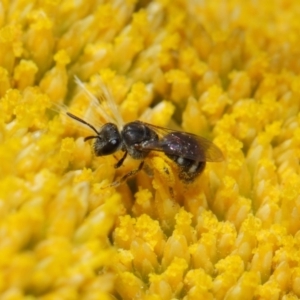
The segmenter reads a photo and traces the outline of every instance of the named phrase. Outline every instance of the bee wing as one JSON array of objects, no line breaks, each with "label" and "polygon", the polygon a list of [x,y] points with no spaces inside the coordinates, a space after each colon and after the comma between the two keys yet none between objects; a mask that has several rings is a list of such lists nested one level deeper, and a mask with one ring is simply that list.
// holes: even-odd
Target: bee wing
[{"label": "bee wing", "polygon": [[[167,154],[176,155],[184,157],[184,158],[199,161],[219,162],[225,160],[221,150],[214,144],[210,141],[200,136],[190,133],[179,131],[157,126],[151,124],[145,123],[150,129],[157,133],[159,139],[156,141],[151,141],[143,145],[143,149],[147,150],[151,150],[164,152]],[[179,132],[183,138],[182,140],[178,139],[172,139],[172,147],[167,147],[168,140],[164,137],[172,135],[177,136]],[[181,151],[179,150],[186,146],[186,139],[194,142],[189,145],[189,148],[184,148],[191,151]],[[200,148],[201,149],[200,153],[196,150]]]}]

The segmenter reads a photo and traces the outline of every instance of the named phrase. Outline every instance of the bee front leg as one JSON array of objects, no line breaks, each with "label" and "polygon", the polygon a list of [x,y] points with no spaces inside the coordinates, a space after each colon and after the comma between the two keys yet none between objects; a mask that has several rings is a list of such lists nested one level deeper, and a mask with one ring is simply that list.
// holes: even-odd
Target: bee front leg
[{"label": "bee front leg", "polygon": [[128,153],[126,150],[123,156],[114,166],[116,169],[122,166],[123,163],[127,156],[127,152]]}]

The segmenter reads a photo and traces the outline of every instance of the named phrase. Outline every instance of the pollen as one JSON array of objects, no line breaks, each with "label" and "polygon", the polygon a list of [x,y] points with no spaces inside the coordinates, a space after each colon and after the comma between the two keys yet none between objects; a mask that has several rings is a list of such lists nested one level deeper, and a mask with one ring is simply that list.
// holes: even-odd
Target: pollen
[{"label": "pollen", "polygon": [[[154,299],[300,299],[300,165],[300,124],[299,3],[295,0],[266,2],[229,0],[225,1],[134,1],[2,1],[0,12],[0,299]],[[118,164],[126,149],[122,139],[116,152],[106,156],[95,156],[94,143],[105,123],[115,123],[120,133],[126,124],[139,119],[146,128],[155,128],[159,139],[140,148],[135,144],[133,149],[145,152],[143,168],[139,171],[140,161],[128,155],[122,165]],[[166,135],[175,131],[184,131],[200,137],[193,137],[201,147],[201,155],[195,156],[195,150],[181,140],[180,149],[190,149],[184,154],[170,151],[167,139],[164,150],[159,143]],[[191,182],[183,182],[179,176],[185,163],[189,163],[188,170],[205,162],[204,170]],[[71,112],[95,128],[70,118],[66,112]]]}]

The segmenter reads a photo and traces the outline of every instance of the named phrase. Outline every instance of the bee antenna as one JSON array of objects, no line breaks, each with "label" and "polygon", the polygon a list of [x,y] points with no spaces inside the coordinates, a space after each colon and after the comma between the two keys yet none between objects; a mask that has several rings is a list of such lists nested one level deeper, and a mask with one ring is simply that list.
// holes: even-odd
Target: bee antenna
[{"label": "bee antenna", "polygon": [[99,134],[98,132],[93,125],[92,125],[80,118],[76,116],[69,112],[65,113],[70,117],[86,125],[92,129],[96,134],[97,132],[97,136]]},{"label": "bee antenna", "polygon": [[85,143],[87,140],[98,138],[98,136],[88,136],[84,138]]}]

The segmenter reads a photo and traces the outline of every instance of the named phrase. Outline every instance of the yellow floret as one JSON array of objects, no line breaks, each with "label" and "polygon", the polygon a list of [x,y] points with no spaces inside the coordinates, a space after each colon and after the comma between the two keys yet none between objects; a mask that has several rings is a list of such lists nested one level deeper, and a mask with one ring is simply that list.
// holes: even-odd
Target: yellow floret
[{"label": "yellow floret", "polygon": [[38,70],[37,66],[33,61],[29,60],[21,60],[18,66],[17,65],[14,71],[14,78],[18,87],[18,89],[23,90],[28,86],[30,86],[34,84],[35,76]]},{"label": "yellow floret", "polygon": [[[300,125],[299,4],[297,0],[267,2],[243,1],[189,1],[183,0],[117,1],[5,1],[0,4],[0,299],[154,299],[296,299],[300,297],[300,165]],[[169,128],[165,133],[180,130],[203,136],[220,148],[224,159],[219,163],[209,142],[199,139],[200,150],[192,147],[185,140],[176,145],[162,143],[163,129],[159,129],[157,138],[131,147],[145,155],[144,166],[135,176],[128,176],[137,169],[142,160],[132,159],[129,152],[121,167],[115,167],[127,150],[125,143],[120,143],[118,150],[110,155],[96,156],[94,143],[100,146],[102,137],[99,133],[106,122],[117,123],[120,132],[128,122],[136,120]],[[204,171],[192,182],[187,184],[180,180],[181,162],[186,163],[192,171],[195,163],[206,163]],[[67,115],[68,110],[84,121],[80,122]],[[146,131],[141,130],[138,134],[143,138]],[[75,77],[83,81],[78,87]],[[113,101],[117,107],[111,111]]]}]

